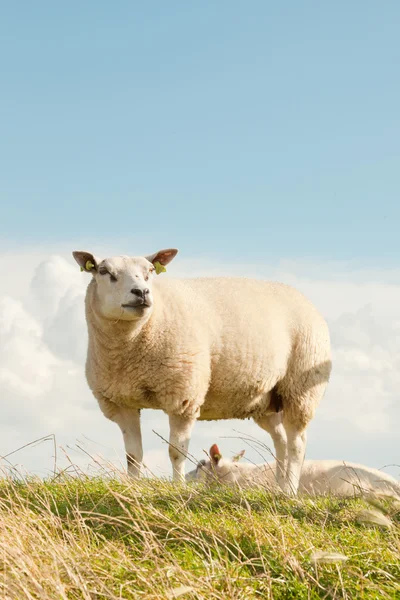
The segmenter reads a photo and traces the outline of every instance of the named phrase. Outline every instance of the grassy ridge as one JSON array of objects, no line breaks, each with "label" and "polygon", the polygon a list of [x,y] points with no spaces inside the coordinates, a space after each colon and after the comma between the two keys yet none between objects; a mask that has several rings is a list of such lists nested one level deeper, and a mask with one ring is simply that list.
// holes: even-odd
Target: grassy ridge
[{"label": "grassy ridge", "polygon": [[[144,599],[181,598],[239,599],[266,598],[282,599],[345,598],[400,598],[400,508],[388,500],[383,508],[393,525],[384,528],[358,523],[359,511],[372,508],[362,500],[325,498],[293,500],[267,495],[261,490],[245,492],[221,487],[210,489],[192,485],[179,487],[160,480],[143,480],[134,484],[116,480],[67,478],[63,481],[14,483],[5,480],[0,486],[0,561],[2,573],[0,580],[0,597],[10,599]],[[313,559],[316,550],[344,554],[348,560],[327,564]]]}]

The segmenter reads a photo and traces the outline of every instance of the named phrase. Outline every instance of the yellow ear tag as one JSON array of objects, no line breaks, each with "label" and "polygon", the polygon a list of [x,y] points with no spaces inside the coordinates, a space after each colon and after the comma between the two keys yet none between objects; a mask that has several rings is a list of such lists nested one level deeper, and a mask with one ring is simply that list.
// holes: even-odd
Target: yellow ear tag
[{"label": "yellow ear tag", "polygon": [[161,265],[161,263],[159,262],[155,262],[154,265],[156,272],[157,276],[158,275],[163,272],[166,272],[166,270],[165,266]]},{"label": "yellow ear tag", "polygon": [[85,265],[85,268],[81,267],[80,270],[83,271],[89,271],[93,269],[95,265],[89,260],[88,260]]}]

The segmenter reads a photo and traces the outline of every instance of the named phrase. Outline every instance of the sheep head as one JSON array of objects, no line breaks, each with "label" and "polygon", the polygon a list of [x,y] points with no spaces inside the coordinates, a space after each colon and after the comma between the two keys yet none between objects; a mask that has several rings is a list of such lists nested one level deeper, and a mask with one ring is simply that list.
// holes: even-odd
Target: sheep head
[{"label": "sheep head", "polygon": [[201,481],[210,481],[219,479],[223,479],[225,473],[229,471],[232,467],[233,463],[237,463],[245,454],[245,449],[232,457],[232,459],[224,459],[217,444],[213,444],[209,451],[209,460],[201,459],[197,465],[196,469],[189,472],[186,476],[186,480],[190,481],[194,480]]},{"label": "sheep head", "polygon": [[119,256],[105,259],[99,259],[89,252],[81,251],[74,251],[72,255],[83,271],[92,274],[96,305],[102,317],[109,320],[136,321],[148,318],[152,310],[154,301],[152,290],[153,275],[161,273],[177,254],[178,249],[165,249],[144,257]]}]

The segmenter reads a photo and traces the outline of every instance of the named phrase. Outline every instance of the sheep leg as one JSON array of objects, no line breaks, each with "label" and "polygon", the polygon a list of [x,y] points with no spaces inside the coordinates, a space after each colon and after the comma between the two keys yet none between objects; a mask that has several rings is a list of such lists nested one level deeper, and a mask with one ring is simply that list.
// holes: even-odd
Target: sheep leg
[{"label": "sheep leg", "polygon": [[282,486],[283,491],[289,495],[296,495],[298,490],[302,468],[304,460],[307,440],[307,435],[305,429],[301,429],[288,422],[284,423],[287,436],[288,461],[285,479]]},{"label": "sheep leg", "polygon": [[185,477],[185,472],[184,465],[189,445],[191,434],[195,419],[181,416],[179,415],[169,415],[170,432],[169,447],[169,456],[172,464],[174,481],[184,481]]},{"label": "sheep leg", "polygon": [[111,419],[118,424],[122,432],[123,436],[126,454],[128,475],[134,478],[138,478],[140,475],[140,471],[143,455],[140,420],[140,410],[122,407],[119,407]]},{"label": "sheep leg", "polygon": [[278,485],[283,489],[287,467],[287,438],[285,429],[283,425],[281,413],[271,414],[258,419],[254,419],[259,426],[270,434],[274,444],[276,464],[276,476]]}]

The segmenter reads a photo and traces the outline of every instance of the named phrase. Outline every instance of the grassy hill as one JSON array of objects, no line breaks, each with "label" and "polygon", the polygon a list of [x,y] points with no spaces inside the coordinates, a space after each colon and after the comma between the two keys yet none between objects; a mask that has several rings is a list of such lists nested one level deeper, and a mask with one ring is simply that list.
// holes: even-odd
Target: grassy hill
[{"label": "grassy hill", "polygon": [[[144,480],[134,483],[109,479],[86,479],[82,477],[44,482],[40,481],[19,482],[3,481],[0,485],[0,597],[14,600],[37,599],[118,599],[143,598],[147,600],[169,598],[198,599],[250,599],[255,598],[292,599],[336,598],[361,599],[400,598],[400,507],[394,503],[380,501],[380,525],[373,525],[374,515],[362,511],[377,510],[363,500],[326,498],[294,500],[265,494],[262,490],[244,492],[220,487],[209,489],[197,486],[177,486],[161,480]],[[331,557],[325,558],[317,552],[327,552]]]}]

